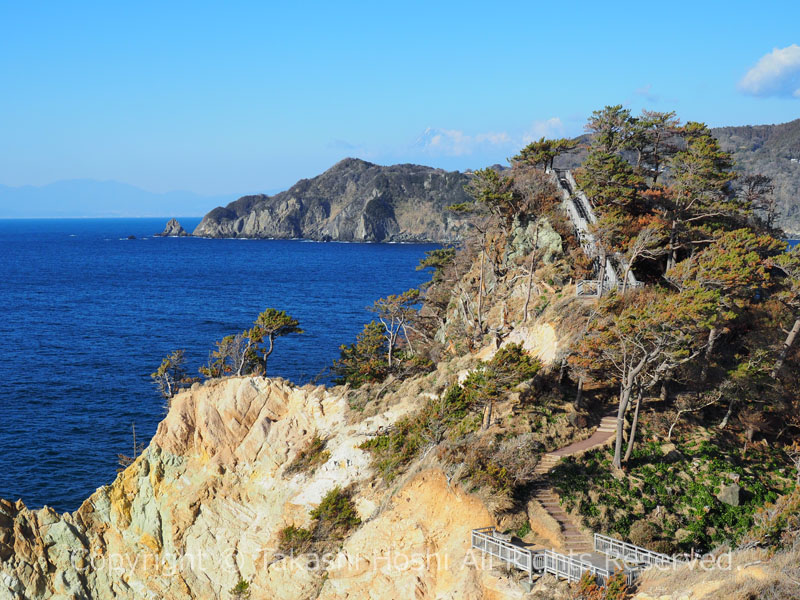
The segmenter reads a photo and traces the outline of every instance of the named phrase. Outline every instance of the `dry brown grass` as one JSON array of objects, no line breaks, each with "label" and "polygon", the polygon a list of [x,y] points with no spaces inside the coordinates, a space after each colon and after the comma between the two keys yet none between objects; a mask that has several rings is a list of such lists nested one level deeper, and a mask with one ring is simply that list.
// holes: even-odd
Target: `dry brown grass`
[{"label": "dry brown grass", "polygon": [[731,553],[729,562],[720,552],[719,566],[705,569],[701,563],[696,562],[668,572],[652,569],[645,572],[640,579],[638,586],[640,599],[668,597],[677,598],[691,593],[691,599],[760,600],[797,600],[800,596],[800,548],[769,556],[769,551],[757,549]]}]

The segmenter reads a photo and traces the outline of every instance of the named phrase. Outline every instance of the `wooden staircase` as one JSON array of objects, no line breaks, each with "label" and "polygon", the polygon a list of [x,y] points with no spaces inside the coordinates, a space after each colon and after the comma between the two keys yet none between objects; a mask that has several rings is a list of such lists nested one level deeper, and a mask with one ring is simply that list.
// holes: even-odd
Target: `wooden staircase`
[{"label": "wooden staircase", "polygon": [[582,532],[565,510],[561,507],[558,496],[546,480],[545,476],[564,457],[578,454],[603,445],[615,436],[617,419],[615,415],[610,415],[602,418],[597,430],[590,438],[572,444],[544,455],[534,471],[539,477],[539,481],[534,487],[534,497],[542,506],[545,510],[559,525],[564,542],[564,546],[562,550],[566,553],[578,553],[593,552],[593,541],[589,535]]}]

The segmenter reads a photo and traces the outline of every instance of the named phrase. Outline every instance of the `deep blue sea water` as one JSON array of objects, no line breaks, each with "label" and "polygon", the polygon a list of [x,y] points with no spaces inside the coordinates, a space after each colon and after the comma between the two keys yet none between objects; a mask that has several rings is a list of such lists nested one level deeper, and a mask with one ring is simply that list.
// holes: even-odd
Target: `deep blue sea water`
[{"label": "deep blue sea water", "polygon": [[[148,376],[173,349],[185,348],[193,371],[206,360],[215,340],[248,327],[265,307],[281,308],[299,320],[306,334],[279,339],[269,363],[270,372],[303,384],[317,375],[337,357],[339,344],[352,342],[370,316],[366,309],[376,298],[417,286],[429,277],[414,268],[430,245],[347,244],[293,241],[215,240],[187,238],[154,238],[151,234],[162,229],[166,219],[82,220],[0,220],[0,339],[3,345],[0,375],[0,497],[15,500],[21,497],[31,508],[48,504],[60,511],[75,510],[96,488],[115,479],[118,453],[131,453],[131,423],[135,423],[139,440],[147,443],[164,415],[163,404]],[[187,231],[193,229],[200,219],[180,219]]]}]

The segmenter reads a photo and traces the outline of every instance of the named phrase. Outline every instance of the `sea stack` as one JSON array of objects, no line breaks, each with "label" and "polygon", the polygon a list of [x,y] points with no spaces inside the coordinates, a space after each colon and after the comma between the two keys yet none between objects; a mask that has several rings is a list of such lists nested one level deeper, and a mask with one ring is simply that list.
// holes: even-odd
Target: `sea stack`
[{"label": "sea stack", "polygon": [[181,225],[175,218],[171,218],[167,223],[163,232],[159,234],[154,234],[160,237],[182,237],[190,235]]}]

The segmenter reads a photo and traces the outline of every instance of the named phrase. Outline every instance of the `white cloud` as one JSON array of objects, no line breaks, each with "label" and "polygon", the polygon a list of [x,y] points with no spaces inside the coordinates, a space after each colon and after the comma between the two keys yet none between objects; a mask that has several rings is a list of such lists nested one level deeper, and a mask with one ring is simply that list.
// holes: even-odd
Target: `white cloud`
[{"label": "white cloud", "polygon": [[793,44],[782,49],[776,48],[770,53],[763,56],[754,67],[750,69],[740,81],[738,87],[742,92],[757,96],[771,96],[800,98],[800,46]]},{"label": "white cloud", "polygon": [[542,121],[535,121],[527,130],[513,134],[506,132],[492,132],[473,134],[468,134],[461,130],[449,129],[427,128],[414,145],[429,154],[439,156],[466,156],[487,151],[498,150],[515,151],[532,141],[544,137],[562,136],[564,129],[562,121],[556,117]]},{"label": "white cloud", "polygon": [[562,137],[564,134],[564,126],[560,118],[554,117],[549,119],[540,121],[534,121],[532,125],[522,134],[520,146],[526,145],[531,142],[539,139],[542,137],[554,138],[552,137]]},{"label": "white cloud", "polygon": [[493,132],[470,135],[461,130],[439,129],[428,127],[414,144],[426,152],[436,155],[455,156],[463,156],[472,154],[482,148],[505,145],[510,141],[507,133],[503,132],[497,133]]}]

